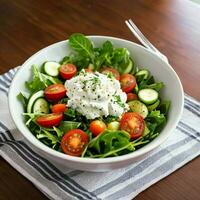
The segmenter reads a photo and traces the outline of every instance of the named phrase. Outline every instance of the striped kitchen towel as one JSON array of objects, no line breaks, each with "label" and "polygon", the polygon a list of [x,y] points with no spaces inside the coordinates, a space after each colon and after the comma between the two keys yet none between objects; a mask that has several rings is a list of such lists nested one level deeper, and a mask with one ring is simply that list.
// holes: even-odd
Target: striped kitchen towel
[{"label": "striped kitchen towel", "polygon": [[64,199],[69,200],[80,199],[87,200],[91,199],[114,200],[120,199],[127,200],[132,199],[138,194],[150,186],[173,172],[200,154],[200,103],[185,94],[184,112],[181,119],[173,133],[162,145],[144,159],[134,163],[126,168],[114,170],[109,172],[99,173],[80,171],[62,167],[48,160],[40,155],[36,149],[31,148],[27,141],[22,136],[15,126],[8,111],[8,102],[7,95],[9,87],[16,70],[16,68],[0,76],[0,155],[20,173],[28,179],[42,192],[50,199]]}]

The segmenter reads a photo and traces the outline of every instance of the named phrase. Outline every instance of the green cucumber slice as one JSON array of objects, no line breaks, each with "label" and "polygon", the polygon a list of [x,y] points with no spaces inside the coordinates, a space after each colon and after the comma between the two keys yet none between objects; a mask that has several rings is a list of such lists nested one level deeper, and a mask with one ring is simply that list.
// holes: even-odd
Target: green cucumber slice
[{"label": "green cucumber slice", "polygon": [[156,102],[148,106],[147,107],[150,112],[156,109],[159,105],[160,104],[160,100],[158,99]]},{"label": "green cucumber slice", "polygon": [[32,113],[32,111],[33,105],[38,98],[44,97],[44,92],[45,91],[41,90],[37,92],[32,95],[29,99],[27,106],[27,111],[28,113]]},{"label": "green cucumber slice", "polygon": [[149,89],[147,88],[145,89],[139,90],[138,95],[139,99],[146,104],[153,104],[156,100],[157,102],[158,96],[159,96],[157,91],[153,89]]},{"label": "green cucumber slice", "polygon": [[34,113],[41,114],[39,113],[48,114],[49,112],[49,105],[47,101],[43,98],[38,98],[35,102],[33,106],[33,113]]},{"label": "green cucumber slice", "polygon": [[55,77],[59,75],[59,70],[60,64],[56,62],[51,61],[49,62],[44,63],[44,69],[45,73],[51,76]]},{"label": "green cucumber slice", "polygon": [[141,102],[138,100],[134,100],[129,102],[128,103],[129,106],[131,111],[134,112],[135,112],[141,115],[142,117],[143,115],[143,119],[144,117],[145,119],[148,114],[148,110],[145,104]]}]

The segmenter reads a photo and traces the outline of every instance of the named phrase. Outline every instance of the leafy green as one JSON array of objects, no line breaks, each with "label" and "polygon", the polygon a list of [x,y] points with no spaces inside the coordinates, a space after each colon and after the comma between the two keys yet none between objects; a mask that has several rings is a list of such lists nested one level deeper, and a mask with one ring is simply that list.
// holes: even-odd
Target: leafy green
[{"label": "leafy green", "polygon": [[166,117],[164,116],[165,115],[159,112],[161,111],[157,110],[153,110],[155,111],[151,111],[147,117],[146,120],[147,122],[151,123],[151,127],[154,123],[155,128],[154,132],[160,132],[166,123]]},{"label": "leafy green", "polygon": [[63,132],[65,133],[70,130],[75,129],[77,129],[81,124],[81,122],[69,121],[61,121],[60,126],[59,124],[59,129]]},{"label": "leafy green", "polygon": [[64,132],[63,130],[58,128],[54,126],[53,129],[57,135],[58,138],[61,138],[63,136]]},{"label": "leafy green", "polygon": [[60,83],[62,82],[58,79],[45,74],[40,72],[38,69],[39,68],[35,65],[32,66],[33,74],[33,80],[25,83],[27,87],[30,91],[32,93],[36,92],[37,91],[42,90],[52,84],[59,83]]},{"label": "leafy green", "polygon": [[104,117],[103,116],[103,121],[107,124],[111,122],[118,121],[119,121],[119,117],[108,115],[110,116]]},{"label": "leafy green", "polygon": [[69,39],[69,44],[73,50],[74,50],[85,57],[91,58],[90,59],[93,63],[94,59],[94,53],[93,46],[90,40],[83,35],[84,34],[78,33],[74,33],[76,34],[72,34]]},{"label": "leafy green", "polygon": [[61,66],[63,64],[71,63],[72,61],[71,62],[71,57],[69,56],[65,56],[60,62]]},{"label": "leafy green", "polygon": [[17,98],[22,104],[25,111],[28,103],[28,98],[26,98],[21,92],[17,95]]},{"label": "leafy green", "polygon": [[37,139],[41,140],[42,139],[47,139],[46,144],[48,144],[53,148],[55,148],[58,143],[60,143],[60,142],[59,138],[55,135],[51,133],[51,132],[41,128],[38,132],[37,130],[37,136],[36,134]]},{"label": "leafy green", "polygon": [[67,63],[71,62],[75,64],[78,68],[79,71],[83,68],[87,68],[90,63],[94,65],[94,69],[95,71],[100,69],[101,67],[106,66],[111,66],[115,68],[121,73],[123,73],[125,67],[127,67],[130,61],[129,51],[125,48],[114,48],[112,43],[109,41],[105,41],[102,45],[101,47],[95,48],[93,46],[91,41],[86,37],[83,34],[77,33],[70,35],[69,42],[69,44],[76,53],[75,55],[66,56],[61,62],[62,63]]},{"label": "leafy green", "polygon": [[118,48],[114,50],[113,55],[112,62],[112,66],[118,70],[120,74],[122,74],[124,70],[125,67],[128,66],[129,62],[130,62],[129,57],[129,53],[127,49],[125,48]]},{"label": "leafy green", "polygon": [[171,103],[171,101],[168,101],[166,100],[164,101],[160,104],[158,110],[159,108],[160,112],[166,116],[167,116]]},{"label": "leafy green", "polygon": [[[148,85],[142,87],[145,88],[153,89],[159,92],[164,86],[164,83],[162,82],[156,82],[158,83],[155,83]],[[142,89],[142,88],[141,87],[141,89]]]},{"label": "leafy green", "polygon": [[123,131],[113,131],[107,130],[95,138],[91,140],[89,144],[88,145],[87,150],[83,156],[98,157],[100,157],[117,156],[119,152],[125,149],[126,149],[129,151],[133,151],[134,149],[133,145],[130,142],[130,135],[127,133]]},{"label": "leafy green", "polygon": [[68,117],[69,118],[76,118],[76,111],[73,109],[72,108],[68,108],[64,113],[64,115]]}]

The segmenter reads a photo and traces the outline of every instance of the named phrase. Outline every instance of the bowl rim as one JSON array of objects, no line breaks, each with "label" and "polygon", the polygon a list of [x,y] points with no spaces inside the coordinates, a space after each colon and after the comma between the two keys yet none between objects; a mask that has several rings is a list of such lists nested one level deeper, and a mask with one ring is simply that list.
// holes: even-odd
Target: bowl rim
[{"label": "bowl rim", "polygon": [[[14,122],[18,129],[22,134],[32,145],[48,154],[49,154],[54,157],[79,163],[97,164],[112,163],[129,160],[130,159],[136,158],[145,154],[151,151],[162,144],[168,137],[172,131],[173,130],[174,130],[177,124],[181,117],[183,110],[184,98],[184,94],[182,85],[180,80],[177,74],[170,64],[169,63],[165,63],[170,70],[172,71],[176,78],[178,82],[178,85],[180,89],[181,98],[180,107],[181,109],[168,134],[160,138],[155,138],[154,143],[153,141],[149,143],[140,149],[131,153],[115,157],[101,158],[88,158],[76,157],[68,155],[65,154],[57,151],[47,146],[41,142],[36,138],[33,140],[27,135],[32,134],[28,129],[27,134],[26,134],[21,131],[21,127],[17,122],[16,124],[15,117],[16,117],[14,111],[14,105],[12,102],[12,92],[14,89],[14,85],[16,77],[20,74],[20,72],[26,65],[31,59],[39,54],[43,51],[47,50],[48,48],[52,48],[58,46],[63,43],[68,41],[69,40],[64,40],[52,44],[43,48],[35,53],[24,62],[18,70],[13,79],[10,86],[8,96],[9,110],[12,118]],[[87,37],[93,39],[99,39],[112,40],[124,42],[138,47],[142,49],[150,54],[153,54],[158,59],[163,62],[164,62],[157,54],[148,49],[143,46],[131,41],[125,39],[109,36],[93,35],[89,35],[85,37]]]}]

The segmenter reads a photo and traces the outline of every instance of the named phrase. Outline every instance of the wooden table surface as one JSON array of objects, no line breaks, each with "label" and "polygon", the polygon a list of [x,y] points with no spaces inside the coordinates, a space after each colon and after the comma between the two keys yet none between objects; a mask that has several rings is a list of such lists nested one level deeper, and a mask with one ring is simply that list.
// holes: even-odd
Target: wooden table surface
[{"label": "wooden table surface", "polygon": [[[6,72],[7,70],[23,63],[29,57],[40,49],[48,45],[58,41],[67,39],[69,35],[75,32],[80,32],[89,35],[106,35],[113,36],[135,41],[134,37],[124,24],[125,19],[132,18],[133,20],[152,43],[168,57],[170,62],[182,81],[185,92],[200,100],[199,84],[200,76],[200,6],[187,0],[161,0],[157,1],[153,0],[108,0],[95,1],[93,0],[67,0],[19,0],[15,1],[9,0],[0,0],[0,73]],[[155,184],[135,198],[137,200],[187,200],[195,200],[200,199],[200,158],[197,158],[172,174],[163,180]],[[0,200],[20,200],[24,199],[33,200],[43,200],[48,199],[42,194],[27,180],[0,158]]]}]

